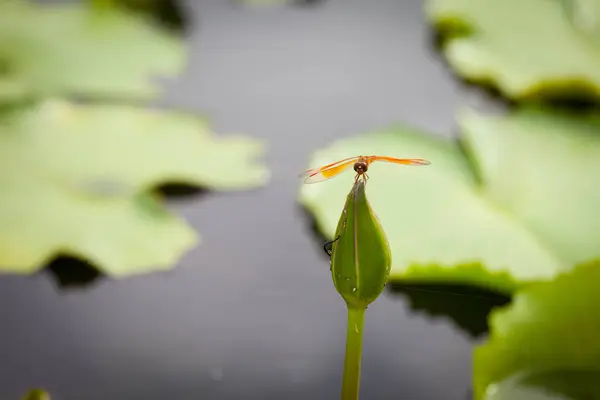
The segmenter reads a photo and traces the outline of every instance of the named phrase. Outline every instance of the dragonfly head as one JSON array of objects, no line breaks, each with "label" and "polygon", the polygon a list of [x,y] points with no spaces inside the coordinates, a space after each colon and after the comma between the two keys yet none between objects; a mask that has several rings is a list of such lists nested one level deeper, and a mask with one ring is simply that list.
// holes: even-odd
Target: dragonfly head
[{"label": "dragonfly head", "polygon": [[368,171],[368,166],[367,162],[360,160],[354,164],[354,169],[358,174],[362,174]]}]

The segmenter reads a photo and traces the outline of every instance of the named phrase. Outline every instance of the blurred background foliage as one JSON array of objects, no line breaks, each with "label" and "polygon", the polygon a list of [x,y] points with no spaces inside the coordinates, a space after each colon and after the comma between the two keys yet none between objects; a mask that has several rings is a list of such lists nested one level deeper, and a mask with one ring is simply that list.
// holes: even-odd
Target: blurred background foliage
[{"label": "blurred background foliage", "polygon": [[23,396],[21,400],[51,400],[51,398],[49,394],[45,391],[41,389],[32,389],[27,393]]},{"label": "blurred background foliage", "polygon": [[161,1],[100,1],[42,4],[18,0],[0,3],[0,101],[3,105],[0,116],[0,151],[2,162],[0,184],[4,193],[0,201],[0,271],[14,273],[32,273],[59,256],[71,256],[88,262],[108,276],[118,277],[171,268],[199,239],[187,222],[168,211],[156,189],[171,184],[185,185],[220,190],[249,189],[263,185],[270,179],[267,169],[256,161],[263,153],[263,142],[239,134],[222,137],[213,134],[205,118],[178,110],[161,110],[143,104],[161,93],[157,78],[174,77],[185,68],[186,47],[182,37],[173,27],[172,19],[165,23],[154,15],[163,15],[168,3]]}]

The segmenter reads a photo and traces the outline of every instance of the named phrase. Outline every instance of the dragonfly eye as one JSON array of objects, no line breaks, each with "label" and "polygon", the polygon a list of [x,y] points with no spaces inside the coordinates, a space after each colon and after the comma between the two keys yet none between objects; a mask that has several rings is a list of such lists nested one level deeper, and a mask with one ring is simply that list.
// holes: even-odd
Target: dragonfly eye
[{"label": "dragonfly eye", "polygon": [[362,162],[356,162],[354,165],[354,169],[357,173],[361,174],[366,172],[368,168],[367,163],[360,161]]}]

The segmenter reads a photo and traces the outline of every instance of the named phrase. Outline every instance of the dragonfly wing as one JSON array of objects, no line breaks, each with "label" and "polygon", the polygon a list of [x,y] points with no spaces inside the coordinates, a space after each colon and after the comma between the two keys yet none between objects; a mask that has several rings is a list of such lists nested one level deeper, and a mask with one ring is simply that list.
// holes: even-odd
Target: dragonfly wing
[{"label": "dragonfly wing", "polygon": [[302,174],[301,177],[305,177],[304,182],[308,184],[321,182],[336,176],[345,170],[350,166],[354,164],[356,158],[352,158],[347,161],[343,162],[334,163],[333,166],[325,167],[309,170]]},{"label": "dragonfly wing", "polygon": [[337,165],[342,164],[350,160],[356,160],[360,157],[358,156],[354,156],[356,157],[351,157],[340,160],[336,162],[325,165],[319,168],[310,169],[300,174],[300,177],[304,177],[309,175],[316,171],[322,170],[334,167]]},{"label": "dragonfly wing", "polygon": [[422,159],[416,158],[418,159],[403,159],[391,157],[379,156],[372,156],[371,161],[380,161],[399,164],[406,165],[416,165],[414,166],[423,165],[427,165],[431,164],[428,160]]}]

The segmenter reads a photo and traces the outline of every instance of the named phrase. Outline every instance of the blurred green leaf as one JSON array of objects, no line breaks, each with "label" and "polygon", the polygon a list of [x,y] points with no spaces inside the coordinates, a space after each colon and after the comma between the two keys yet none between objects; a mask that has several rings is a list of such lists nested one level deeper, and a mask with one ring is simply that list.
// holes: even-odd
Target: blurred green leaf
[{"label": "blurred green leaf", "polygon": [[51,400],[51,399],[50,395],[46,392],[40,389],[34,389],[30,391],[21,399],[24,400]]},{"label": "blurred green leaf", "polygon": [[597,181],[600,171],[600,119],[596,116],[584,116],[555,111],[549,112],[540,109],[527,108],[516,111],[507,116],[483,116],[471,111],[463,112],[459,118],[463,141],[483,182],[482,193],[495,204],[521,222],[530,232],[534,233],[562,265],[570,266],[600,257],[600,214],[598,208],[600,201],[600,187]]},{"label": "blurred green leaf", "polygon": [[59,253],[77,256],[89,261],[111,276],[122,276],[172,267],[180,255],[196,243],[196,234],[184,221],[168,212],[153,190],[157,185],[169,183],[187,183],[220,190],[244,189],[263,185],[269,177],[264,166],[254,164],[252,159],[264,151],[261,143],[242,136],[214,137],[204,122],[190,115],[145,110],[121,105],[79,106],[59,101],[49,101],[37,107],[5,114],[0,120],[0,243],[0,271],[15,273],[32,273]]},{"label": "blurred green leaf", "polygon": [[425,13],[441,33],[445,56],[456,73],[469,80],[492,84],[509,98],[524,98],[542,95],[591,95],[598,98],[600,91],[600,8],[597,0],[495,0],[474,2],[470,0],[427,0]]},{"label": "blurred green leaf", "polygon": [[508,378],[497,384],[490,386],[485,396],[485,400],[591,400],[600,399],[600,369],[598,370],[578,370],[546,371],[530,373],[517,374]]},{"label": "blurred green leaf", "polygon": [[578,399],[599,399],[600,357],[600,317],[598,311],[600,307],[600,263],[581,264],[569,272],[558,276],[552,281],[535,284],[516,293],[512,305],[493,311],[490,317],[490,340],[476,349],[474,355],[474,384],[476,400],[525,399],[555,400]]},{"label": "blurred green leaf", "polygon": [[[310,166],[315,167],[347,157],[372,154],[411,158],[425,158],[433,163],[428,167],[406,167],[376,162],[370,166],[368,183],[369,201],[379,217],[388,237],[392,253],[392,267],[390,279],[405,281],[470,283],[509,293],[520,283],[552,277],[562,266],[554,255],[533,235],[511,216],[488,202],[480,193],[468,162],[455,142],[418,132],[403,126],[386,132],[376,132],[340,141],[316,153],[310,160]],[[322,183],[301,186],[300,200],[314,216],[319,230],[329,238],[333,238],[340,210],[343,206],[348,186],[355,174],[349,172]]]},{"label": "blurred green leaf", "polygon": [[86,0],[90,5],[98,10],[103,10],[109,8],[123,8],[127,10],[131,10],[147,16],[165,27],[176,32],[181,32],[188,22],[187,16],[179,0]]},{"label": "blurred green leaf", "polygon": [[95,9],[82,4],[31,4],[25,1],[0,1],[0,103],[30,98],[60,95],[73,95],[82,97],[144,99],[153,97],[159,92],[155,78],[175,76],[182,70],[185,58],[183,42],[176,36],[156,26],[139,14],[120,8]]}]

